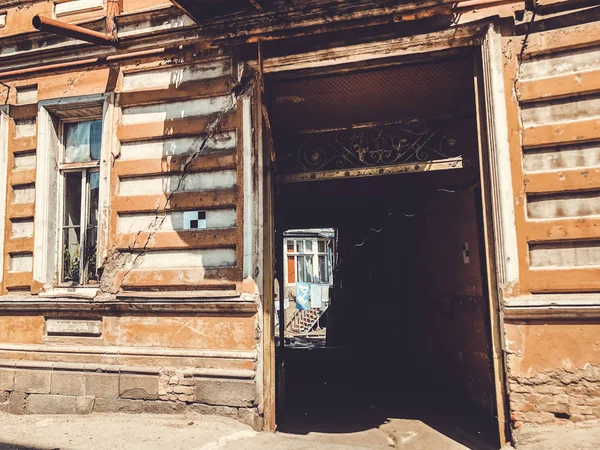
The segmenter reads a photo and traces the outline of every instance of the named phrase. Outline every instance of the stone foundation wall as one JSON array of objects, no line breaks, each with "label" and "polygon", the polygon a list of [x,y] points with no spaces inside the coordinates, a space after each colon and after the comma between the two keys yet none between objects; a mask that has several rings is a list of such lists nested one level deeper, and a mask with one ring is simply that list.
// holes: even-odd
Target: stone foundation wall
[{"label": "stone foundation wall", "polygon": [[262,420],[257,411],[255,399],[255,382],[251,380],[204,378],[195,377],[191,370],[165,369],[158,375],[145,375],[125,373],[106,373],[60,370],[0,369],[0,411],[16,414],[86,414],[97,412],[157,413],[162,414],[193,412],[231,417],[258,429],[262,429]]}]

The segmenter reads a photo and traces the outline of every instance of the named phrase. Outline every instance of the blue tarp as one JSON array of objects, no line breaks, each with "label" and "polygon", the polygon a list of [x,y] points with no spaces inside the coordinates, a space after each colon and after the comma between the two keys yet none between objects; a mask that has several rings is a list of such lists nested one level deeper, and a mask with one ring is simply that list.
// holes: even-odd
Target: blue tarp
[{"label": "blue tarp", "polygon": [[308,283],[296,283],[296,308],[300,310],[308,310],[310,307],[310,297],[311,285]]}]

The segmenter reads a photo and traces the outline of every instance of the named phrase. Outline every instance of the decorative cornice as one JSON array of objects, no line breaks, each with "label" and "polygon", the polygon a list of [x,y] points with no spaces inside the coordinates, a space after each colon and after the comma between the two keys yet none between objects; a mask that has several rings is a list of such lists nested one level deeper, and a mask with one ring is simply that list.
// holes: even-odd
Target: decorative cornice
[{"label": "decorative cornice", "polygon": [[[425,2],[402,3],[385,1],[346,4],[342,3],[330,4],[326,6],[278,9],[262,13],[246,13],[211,19],[198,25],[194,24],[177,8],[171,7],[126,13],[118,18],[120,49],[109,49],[74,40],[68,40],[52,35],[36,32],[0,37],[1,47],[6,48],[29,42],[26,46],[36,50],[21,51],[0,57],[3,70],[8,70],[39,66],[43,57],[44,64],[61,63],[71,60],[97,57],[100,61],[108,56],[134,51],[140,51],[163,47],[178,47],[191,44],[214,48],[224,45],[233,45],[246,42],[249,37],[260,39],[269,38],[293,28],[317,27],[315,33],[327,32],[332,25],[348,24],[349,29],[355,26],[355,22],[372,18],[388,23],[394,23],[394,16],[398,14],[451,3],[447,0],[429,0]],[[104,23],[102,19],[77,24],[96,30],[102,29]]]}]

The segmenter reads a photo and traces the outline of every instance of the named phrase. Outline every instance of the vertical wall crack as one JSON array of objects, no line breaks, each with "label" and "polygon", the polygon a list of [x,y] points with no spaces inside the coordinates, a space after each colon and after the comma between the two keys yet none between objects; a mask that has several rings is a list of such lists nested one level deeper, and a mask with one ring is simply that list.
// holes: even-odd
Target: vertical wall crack
[{"label": "vertical wall crack", "polygon": [[[177,181],[177,185],[168,193],[163,207],[159,203],[154,213],[155,217],[146,230],[139,230],[136,234],[133,243],[127,248],[130,251],[138,250],[131,263],[127,264],[127,268],[119,281],[118,286],[112,286],[107,292],[106,288],[101,287],[101,292],[111,294],[115,294],[121,290],[123,284],[127,277],[135,267],[140,258],[144,256],[151,241],[154,236],[160,229],[167,218],[168,213],[171,201],[176,193],[180,192],[184,185],[186,179],[189,174],[189,168],[199,156],[203,154],[206,146],[210,140],[215,138],[220,129],[220,125],[225,116],[230,113],[236,108],[237,102],[240,98],[248,93],[254,81],[254,72],[250,70],[245,69],[239,81],[231,90],[230,100],[229,104],[213,116],[215,118],[207,126],[206,130],[197,138],[202,140],[198,148],[193,154],[189,155],[181,170],[181,175]],[[138,239],[144,232],[148,233],[142,245],[138,247],[136,244]]]}]

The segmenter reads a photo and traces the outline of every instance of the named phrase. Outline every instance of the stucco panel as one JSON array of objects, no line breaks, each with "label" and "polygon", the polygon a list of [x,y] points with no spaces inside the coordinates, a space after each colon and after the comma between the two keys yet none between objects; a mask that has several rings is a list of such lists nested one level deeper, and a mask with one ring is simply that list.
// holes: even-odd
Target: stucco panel
[{"label": "stucco panel", "polygon": [[0,343],[21,344],[33,344],[42,343],[44,339],[44,330],[45,324],[44,317],[35,316],[31,317],[27,316],[23,317],[4,316],[0,318]]},{"label": "stucco panel", "polygon": [[161,347],[178,348],[247,350],[253,349],[255,345],[255,316],[224,317],[220,316],[207,316],[203,317],[104,317],[104,337],[106,344],[124,346]]},{"label": "stucco panel", "polygon": [[110,76],[111,69],[106,68],[92,70],[88,69],[66,74],[50,75],[46,77],[38,77],[38,84],[39,87],[38,96],[39,101],[44,100],[67,97],[71,97],[87,95],[100,94],[114,90],[114,84],[116,81],[116,76]]},{"label": "stucco panel", "polygon": [[574,370],[583,369],[587,365],[600,365],[600,324],[505,324],[507,349],[509,353],[509,369],[512,376],[521,377],[529,377],[541,372],[549,372],[557,369]]}]

